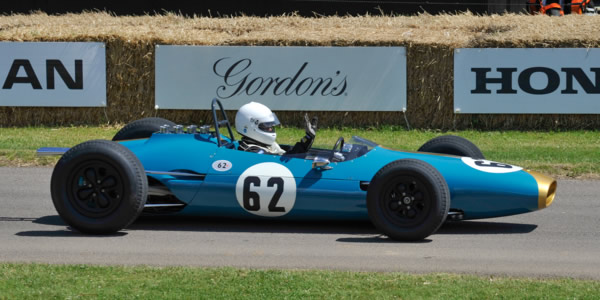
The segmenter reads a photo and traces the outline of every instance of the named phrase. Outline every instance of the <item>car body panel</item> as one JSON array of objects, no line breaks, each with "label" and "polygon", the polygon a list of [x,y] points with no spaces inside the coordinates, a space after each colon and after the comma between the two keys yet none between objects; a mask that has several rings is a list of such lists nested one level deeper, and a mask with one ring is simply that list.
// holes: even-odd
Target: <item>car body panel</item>
[{"label": "car body panel", "polygon": [[[485,168],[475,168],[467,164],[468,160],[460,157],[419,152],[398,151],[376,146],[361,156],[343,162],[331,162],[327,168],[313,168],[312,157],[300,158],[286,155],[282,156],[240,151],[227,137],[221,138],[234,147],[218,146],[213,134],[167,134],[155,133],[148,139],[125,141],[121,142],[139,158],[147,171],[185,172],[199,175],[194,177],[148,174],[162,183],[180,200],[187,205],[179,214],[257,218],[310,219],[368,219],[366,204],[367,192],[366,186],[380,169],[391,162],[402,159],[415,159],[425,161],[437,169],[446,180],[451,196],[451,209],[464,212],[464,219],[488,218],[529,212],[539,209],[538,184],[533,176],[521,168],[499,163],[501,168],[515,167],[507,173],[488,172]],[[257,215],[244,208],[239,192],[246,178],[250,176],[259,177],[260,184],[250,183],[246,192],[257,190],[266,195],[260,198],[272,198],[279,185],[275,184],[267,188],[265,184],[270,178],[277,177],[282,183],[282,200],[291,189],[295,195],[292,206],[282,215]],[[263,173],[243,175],[252,168],[268,168]],[[224,167],[220,169],[212,163],[221,163]],[[482,160],[475,162],[484,165],[489,162]],[[274,175],[269,174],[269,168],[276,170]],[[248,200],[249,207],[255,202]],[[325,154],[333,152],[321,150]]]}]

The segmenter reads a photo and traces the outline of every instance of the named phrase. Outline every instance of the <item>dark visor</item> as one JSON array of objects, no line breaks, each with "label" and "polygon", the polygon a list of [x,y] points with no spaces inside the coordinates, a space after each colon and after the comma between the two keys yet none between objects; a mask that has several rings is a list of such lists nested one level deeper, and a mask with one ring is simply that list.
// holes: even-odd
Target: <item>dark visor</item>
[{"label": "dark visor", "polygon": [[278,122],[266,122],[264,123],[260,123],[258,126],[259,129],[265,132],[275,132],[275,126],[279,124]]}]

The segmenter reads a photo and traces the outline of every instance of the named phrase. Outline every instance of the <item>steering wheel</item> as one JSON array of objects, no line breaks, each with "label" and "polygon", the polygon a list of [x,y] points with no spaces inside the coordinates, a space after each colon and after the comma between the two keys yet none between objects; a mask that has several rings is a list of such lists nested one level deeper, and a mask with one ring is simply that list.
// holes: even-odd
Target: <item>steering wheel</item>
[{"label": "steering wheel", "polygon": [[344,138],[340,136],[334,145],[332,151],[335,152],[336,152],[336,148],[337,150],[339,146],[339,151],[341,151],[344,145]]}]

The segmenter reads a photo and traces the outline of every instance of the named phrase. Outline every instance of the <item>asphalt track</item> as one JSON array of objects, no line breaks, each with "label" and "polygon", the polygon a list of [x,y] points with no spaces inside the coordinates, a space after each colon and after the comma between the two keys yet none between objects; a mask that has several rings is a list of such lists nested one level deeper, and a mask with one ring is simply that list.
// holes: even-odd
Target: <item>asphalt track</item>
[{"label": "asphalt track", "polygon": [[419,243],[397,243],[379,235],[370,223],[322,223],[259,222],[189,218],[142,218],[126,230],[111,236],[86,236],[68,229],[54,211],[49,192],[51,168],[0,168],[0,262],[90,263],[94,264],[220,266],[261,268],[335,269],[368,271],[441,272],[543,277],[568,277],[600,279],[600,181],[559,180],[558,194],[554,204],[545,210],[523,215],[478,221],[450,223],[443,226],[438,233]]}]

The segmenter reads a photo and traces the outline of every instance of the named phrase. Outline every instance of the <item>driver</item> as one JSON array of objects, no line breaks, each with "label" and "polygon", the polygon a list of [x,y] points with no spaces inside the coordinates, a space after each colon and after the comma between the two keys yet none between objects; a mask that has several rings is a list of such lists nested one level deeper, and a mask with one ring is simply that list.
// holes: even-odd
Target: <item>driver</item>
[{"label": "driver", "polygon": [[276,137],[275,126],[280,125],[278,118],[268,107],[260,103],[255,102],[251,102],[242,106],[238,111],[235,118],[235,123],[236,131],[243,136],[239,144],[239,150],[261,153],[280,155],[286,154],[305,153],[311,147],[315,137],[317,118],[313,118],[312,124],[308,119],[308,115],[305,115],[306,129],[306,135],[290,149],[286,151],[279,146],[276,142]]}]

